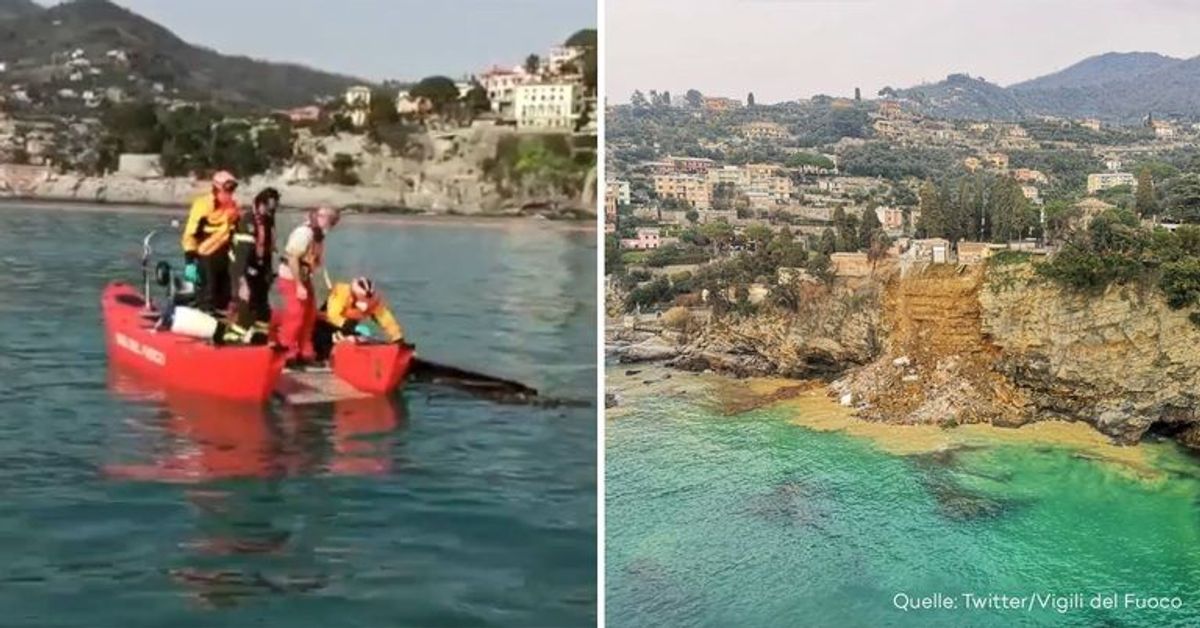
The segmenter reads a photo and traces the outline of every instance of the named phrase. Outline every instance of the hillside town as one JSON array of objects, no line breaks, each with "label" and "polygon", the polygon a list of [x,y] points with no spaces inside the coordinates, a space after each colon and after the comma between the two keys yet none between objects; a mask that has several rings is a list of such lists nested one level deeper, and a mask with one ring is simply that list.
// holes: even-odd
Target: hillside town
[{"label": "hillside town", "polygon": [[[558,45],[507,66],[487,66],[457,79],[436,75],[417,81],[351,85],[340,93],[312,93],[308,105],[271,109],[259,103],[231,104],[146,75],[144,56],[133,50],[80,47],[55,52],[45,59],[0,60],[0,194],[19,197],[126,202],[175,202],[176,190],[191,193],[176,180],[201,176],[216,166],[233,168],[242,176],[268,176],[272,184],[301,186],[297,200],[338,200],[372,206],[472,212],[505,206],[550,203],[588,209],[585,179],[594,168],[596,121],[596,31],[585,28]],[[493,190],[474,193],[464,187],[467,173],[490,178]],[[531,156],[520,173],[515,166],[522,156]],[[358,192],[337,191],[329,186],[354,187]]]},{"label": "hillside town", "polygon": [[[630,104],[607,108],[608,175],[605,211],[611,312],[660,311],[686,304],[705,317],[715,298],[756,306],[782,284],[864,276],[908,262],[974,264],[1005,250],[1045,257],[1063,245],[1072,230],[1109,211],[1129,211],[1144,227],[1174,229],[1179,223],[1200,221],[1200,176],[1191,172],[1193,149],[1200,143],[1200,122],[1148,113],[1140,125],[1116,125],[1095,119],[1038,118],[1018,121],[936,119],[919,114],[914,102],[884,95],[878,100],[824,97],[772,105],[755,104],[751,93],[746,100],[702,95],[693,90],[683,99],[659,92],[635,93]],[[753,272],[730,273],[727,268],[747,265],[746,258],[760,259]]]}]

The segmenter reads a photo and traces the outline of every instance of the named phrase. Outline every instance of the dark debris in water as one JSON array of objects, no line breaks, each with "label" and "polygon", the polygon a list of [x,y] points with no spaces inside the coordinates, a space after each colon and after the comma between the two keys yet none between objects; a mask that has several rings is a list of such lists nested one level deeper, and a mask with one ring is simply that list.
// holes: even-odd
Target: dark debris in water
[{"label": "dark debris in water", "polygon": [[910,461],[917,469],[921,484],[935,500],[939,514],[950,520],[964,522],[995,518],[1008,515],[1022,505],[1019,500],[996,497],[964,485],[960,479],[963,474],[1000,483],[1011,481],[1011,474],[995,475],[964,470],[960,460],[962,454],[982,447],[966,446],[911,456]]},{"label": "dark debris in water", "polygon": [[807,481],[791,479],[776,484],[768,491],[752,497],[748,500],[746,512],[752,516],[774,522],[789,525],[806,525],[822,517],[824,512],[820,505],[820,500],[823,490]]}]

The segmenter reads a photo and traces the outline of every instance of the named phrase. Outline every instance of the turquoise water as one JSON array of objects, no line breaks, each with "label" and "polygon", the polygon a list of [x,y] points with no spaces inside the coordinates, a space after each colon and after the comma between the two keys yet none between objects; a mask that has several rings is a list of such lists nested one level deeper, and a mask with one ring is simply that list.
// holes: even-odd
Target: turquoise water
[{"label": "turquoise water", "polygon": [[[1169,445],[1154,445],[1151,453],[1156,479],[1142,479],[1110,463],[1090,460],[1062,447],[1007,444],[912,456],[885,454],[868,441],[834,432],[817,432],[788,423],[786,409],[765,409],[727,418],[678,400],[638,401],[638,406],[608,423],[606,463],[606,614],[611,626],[1138,626],[1200,626],[1200,461]],[[1083,594],[1083,609],[964,610],[965,595]],[[899,610],[892,604],[897,593],[916,598],[940,593],[955,599],[954,610]],[[1180,609],[1125,608],[1125,594],[1180,597]],[[1119,595],[1117,608],[1090,608],[1095,595]]]},{"label": "turquoise water", "polygon": [[[0,209],[0,557],[0,626],[466,626],[595,625],[595,406],[551,408],[497,404],[429,386],[412,385],[392,402],[258,411],[169,395],[107,370],[98,306],[99,290],[110,277],[135,280],[141,235],[166,221],[160,214],[31,210],[4,207]],[[330,266],[340,276],[364,272],[374,275],[421,352],[431,359],[478,368],[531,383],[553,397],[590,401],[595,398],[595,232],[528,223],[492,228],[369,222],[350,218],[329,238]]]}]

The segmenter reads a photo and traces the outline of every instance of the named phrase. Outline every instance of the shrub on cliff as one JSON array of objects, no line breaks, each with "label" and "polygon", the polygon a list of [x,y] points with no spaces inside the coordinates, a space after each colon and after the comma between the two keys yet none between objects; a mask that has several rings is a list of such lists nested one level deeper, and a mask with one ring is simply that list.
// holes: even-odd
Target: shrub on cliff
[{"label": "shrub on cliff", "polygon": [[1176,309],[1193,305],[1200,301],[1200,259],[1193,257],[1189,257],[1164,264],[1159,284],[1165,295],[1169,306]]},{"label": "shrub on cliff", "polygon": [[669,309],[662,317],[662,324],[666,328],[681,332],[687,332],[693,327],[694,321],[691,313],[686,307],[676,306]]},{"label": "shrub on cliff", "polygon": [[587,173],[592,166],[594,156],[575,152],[567,135],[545,135],[523,136],[513,135],[502,138],[497,146],[496,156],[484,162],[483,171],[503,189],[513,192],[515,188],[522,187],[528,192],[538,193],[549,192],[576,196],[582,192]]}]

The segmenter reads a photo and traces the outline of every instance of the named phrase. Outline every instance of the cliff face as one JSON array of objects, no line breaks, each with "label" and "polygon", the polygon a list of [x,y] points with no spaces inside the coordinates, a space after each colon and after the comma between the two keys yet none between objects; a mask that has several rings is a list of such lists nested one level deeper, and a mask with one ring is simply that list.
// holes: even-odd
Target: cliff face
[{"label": "cliff face", "polygon": [[689,370],[711,370],[743,376],[776,375],[797,378],[823,378],[835,375],[849,366],[867,364],[883,349],[879,339],[882,283],[869,283],[864,285],[835,287],[811,286],[795,312],[773,312],[741,317],[717,318],[685,344],[679,356],[671,364]]},{"label": "cliff face", "polygon": [[[385,145],[371,143],[364,135],[342,134],[317,138],[305,131],[300,133],[295,144],[295,163],[286,169],[249,178],[242,189],[249,194],[269,185],[280,190],[286,205],[303,207],[321,205],[399,208],[434,213],[517,215],[532,207],[537,214],[583,216],[595,216],[595,171],[577,177],[580,194],[550,182],[537,181],[519,186],[502,186],[485,172],[488,161],[496,158],[500,141],[517,134],[513,129],[481,127],[438,134],[414,133],[404,154],[395,153]],[[69,173],[57,174],[44,167],[35,177],[10,171],[0,172],[0,194],[49,200],[176,205],[185,203],[206,188],[205,183],[188,178],[146,177],[117,174],[95,177]],[[332,169],[339,155],[351,156],[359,185],[350,186],[322,183],[322,174]]]},{"label": "cliff face", "polygon": [[855,405],[860,418],[890,423],[951,425],[985,422],[1015,426],[1032,419],[1027,399],[1018,388],[991,367],[999,357],[999,349],[984,335],[979,293],[984,280],[983,266],[938,265],[912,268],[887,284],[882,321],[887,350],[871,364],[853,371],[832,385],[846,404]]},{"label": "cliff face", "polygon": [[885,305],[887,352],[872,364],[850,372],[832,387],[865,418],[886,422],[952,424],[982,422],[1009,426],[1050,419],[1087,422],[1121,443],[1135,443],[1151,429],[1177,437],[1186,444],[1200,447],[1200,417],[1196,416],[1200,381],[1200,329],[1190,322],[1185,311],[1172,311],[1157,292],[1116,286],[1101,295],[1075,294],[1036,276],[1029,264],[964,267],[941,265],[913,271],[889,285]]},{"label": "cliff face", "polygon": [[1027,265],[997,269],[989,275],[989,286],[979,292],[983,331],[1002,352],[994,367],[1026,391],[1039,418],[1063,418],[1086,421],[1122,442],[1134,442],[1152,428],[1175,434],[1188,444],[1200,444],[1197,410],[1200,387],[1200,328],[1188,320],[1187,311],[1172,310],[1155,290],[1138,291],[1128,287],[1111,287],[1103,295],[1089,296],[1066,293],[1050,283],[1036,279]]},{"label": "cliff face", "polygon": [[737,375],[779,375],[797,378],[839,377],[830,389],[862,419],[891,423],[951,425],[978,423],[1015,426],[1038,420],[1084,421],[1120,443],[1135,443],[1152,430],[1200,450],[1200,329],[1189,320],[1187,311],[1170,310],[1157,290],[1115,286],[1102,294],[1075,294],[1037,276],[1029,264],[967,266],[939,265],[910,267],[901,275],[883,278],[852,288],[841,286],[807,294],[798,313],[766,310],[751,316],[718,318],[681,344],[671,364],[692,370],[710,369]]}]

